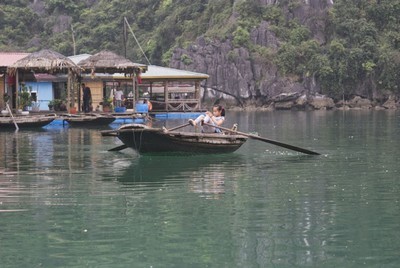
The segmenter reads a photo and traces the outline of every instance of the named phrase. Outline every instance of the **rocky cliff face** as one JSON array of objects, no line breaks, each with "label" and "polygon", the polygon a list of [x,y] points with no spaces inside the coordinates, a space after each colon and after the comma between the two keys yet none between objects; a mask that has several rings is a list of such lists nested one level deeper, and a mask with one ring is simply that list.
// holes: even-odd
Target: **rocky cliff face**
[{"label": "rocky cliff face", "polygon": [[[245,48],[235,48],[230,40],[223,41],[217,40],[211,40],[200,37],[197,41],[186,49],[179,48],[175,49],[170,63],[170,67],[195,71],[209,74],[210,77],[207,82],[208,87],[219,89],[240,97],[249,103],[259,106],[268,105],[274,97],[282,93],[292,93],[301,92],[312,93],[318,91],[318,87],[313,80],[305,81],[299,83],[289,77],[283,77],[278,72],[278,68],[272,63],[272,59],[268,59],[264,57],[251,52]],[[324,18],[328,9],[332,3],[331,0],[303,0],[295,7],[286,7],[285,13],[286,19],[291,19],[295,18],[301,23],[311,30],[314,39],[318,40],[321,44],[325,42],[324,30],[325,28]],[[275,51],[281,45],[276,35],[272,30],[268,22],[264,21],[253,28],[250,34],[251,43]],[[262,5],[273,5],[279,2],[278,0],[259,0]],[[182,61],[182,58],[190,58],[190,61]]]}]

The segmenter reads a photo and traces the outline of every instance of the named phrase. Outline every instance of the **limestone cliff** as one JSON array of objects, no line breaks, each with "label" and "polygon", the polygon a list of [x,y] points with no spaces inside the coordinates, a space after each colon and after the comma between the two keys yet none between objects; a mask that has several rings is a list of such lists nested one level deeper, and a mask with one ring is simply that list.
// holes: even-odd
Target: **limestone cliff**
[{"label": "limestone cliff", "polygon": [[[170,67],[189,70],[206,73],[210,75],[207,86],[229,92],[259,106],[268,104],[273,97],[282,93],[297,92],[313,93],[318,91],[318,87],[312,79],[305,80],[300,83],[290,77],[280,75],[277,66],[273,63],[273,59],[267,59],[243,47],[236,48],[230,39],[223,41],[216,39],[211,40],[203,37],[199,37],[196,42],[185,49],[181,48],[175,48],[172,59],[170,63]],[[285,14],[287,20],[295,19],[310,29],[314,39],[318,40],[320,44],[326,42],[324,33],[325,29],[325,17],[328,9],[332,3],[331,0],[304,0],[299,2],[296,7],[286,7]],[[252,44],[267,48],[274,52],[280,45],[280,41],[275,32],[271,29],[270,24],[266,21],[262,21],[259,25],[255,25],[250,33],[250,37]],[[280,2],[277,0],[259,0],[262,5],[275,5]],[[191,59],[188,61],[181,61],[185,57]]]}]

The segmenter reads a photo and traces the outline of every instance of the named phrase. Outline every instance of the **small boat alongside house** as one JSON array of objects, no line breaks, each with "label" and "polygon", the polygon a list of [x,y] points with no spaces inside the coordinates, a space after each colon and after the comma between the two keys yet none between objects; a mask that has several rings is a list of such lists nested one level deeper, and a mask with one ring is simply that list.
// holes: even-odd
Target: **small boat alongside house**
[{"label": "small boat alongside house", "polygon": [[31,116],[27,115],[21,116],[14,116],[14,118],[10,116],[0,116],[0,131],[5,130],[15,129],[15,123],[18,125],[19,129],[30,129],[41,128],[49,124],[55,120],[56,118],[57,120],[57,115],[55,114],[48,114],[46,115],[39,115]]},{"label": "small boat alongside house", "polygon": [[105,126],[110,124],[115,121],[116,118],[114,116],[107,114],[98,114],[92,113],[90,114],[81,114],[83,115],[68,114],[63,116],[63,121],[67,122],[69,125],[74,126],[86,126],[84,127],[91,126]]},{"label": "small boat alongside house", "polygon": [[209,133],[183,132],[177,131],[169,131],[159,128],[153,128],[139,124],[127,124],[120,127],[119,129],[111,131],[103,131],[102,136],[117,136],[124,144],[121,149],[126,148],[132,148],[140,154],[213,154],[232,153],[238,149],[247,141],[247,137],[240,135]]}]

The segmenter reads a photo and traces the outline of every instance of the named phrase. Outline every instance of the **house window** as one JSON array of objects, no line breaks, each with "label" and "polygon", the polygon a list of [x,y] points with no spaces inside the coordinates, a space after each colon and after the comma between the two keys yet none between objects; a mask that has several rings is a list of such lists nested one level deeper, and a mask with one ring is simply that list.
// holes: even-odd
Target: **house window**
[{"label": "house window", "polygon": [[57,83],[53,83],[53,91],[54,99],[58,99],[65,100],[67,97],[67,83],[63,83],[59,82]]}]

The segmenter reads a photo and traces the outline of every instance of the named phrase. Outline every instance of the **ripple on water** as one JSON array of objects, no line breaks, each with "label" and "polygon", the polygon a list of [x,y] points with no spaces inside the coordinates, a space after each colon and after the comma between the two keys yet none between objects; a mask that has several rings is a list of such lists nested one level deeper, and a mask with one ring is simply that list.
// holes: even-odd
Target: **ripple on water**
[{"label": "ripple on water", "polygon": [[113,153],[105,151],[120,144],[113,138],[102,138],[97,130],[65,128],[37,133],[0,134],[0,233],[2,265],[13,267],[42,266],[80,267],[84,266],[125,267],[132,265],[132,260],[139,266],[203,267],[207,266],[238,267],[302,267],[397,266],[400,244],[397,239],[399,211],[398,149],[398,122],[386,115],[341,113],[262,113],[239,113],[236,118],[242,127],[247,126],[261,135],[324,153],[320,156],[307,156],[249,139],[235,154],[215,156],[140,157],[131,150]]}]

